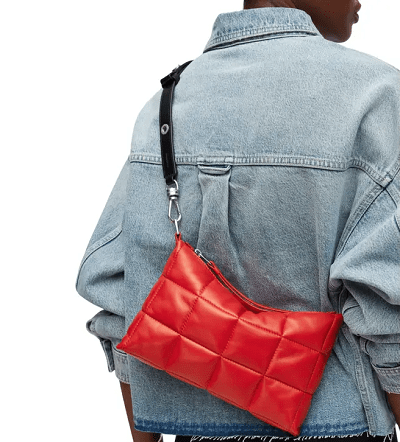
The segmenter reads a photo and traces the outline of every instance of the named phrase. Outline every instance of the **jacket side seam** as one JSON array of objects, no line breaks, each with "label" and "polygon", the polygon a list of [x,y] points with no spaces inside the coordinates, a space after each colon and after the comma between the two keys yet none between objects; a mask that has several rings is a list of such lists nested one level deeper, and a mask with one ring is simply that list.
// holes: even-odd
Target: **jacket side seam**
[{"label": "jacket side seam", "polygon": [[347,243],[348,242],[357,226],[361,221],[369,209],[374,203],[376,200],[386,189],[380,187],[379,188],[377,184],[368,194],[360,204],[353,215],[351,222],[349,222],[347,227],[343,231],[341,238],[338,244],[334,259],[336,260],[340,255],[343,251]]},{"label": "jacket side seam", "polygon": [[400,213],[397,213],[396,211],[395,218],[396,224],[399,230],[399,234],[400,232]]},{"label": "jacket side seam", "polygon": [[[399,207],[400,201],[400,188],[399,188],[394,185],[396,183],[392,183],[394,184],[388,186],[386,190],[389,195],[392,199],[396,205],[396,207]],[[398,169],[394,174],[392,181],[396,180],[397,175],[400,175],[400,159],[399,157]]]},{"label": "jacket side seam", "polygon": [[84,264],[91,254],[92,254],[101,247],[106,244],[110,242],[116,238],[121,234],[122,230],[122,225],[120,225],[114,229],[108,234],[103,237],[94,243],[89,247],[87,249],[81,263],[79,268],[78,273],[75,284],[76,289],[77,288],[80,275],[82,268]]}]

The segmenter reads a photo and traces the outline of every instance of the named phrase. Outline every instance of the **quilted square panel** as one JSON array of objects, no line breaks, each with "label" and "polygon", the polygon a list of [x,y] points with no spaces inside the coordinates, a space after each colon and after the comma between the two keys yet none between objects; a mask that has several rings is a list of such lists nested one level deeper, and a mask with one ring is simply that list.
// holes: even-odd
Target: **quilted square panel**
[{"label": "quilted square panel", "polygon": [[183,336],[179,336],[170,354],[165,370],[173,375],[177,375],[185,379],[189,379],[191,383],[195,383],[200,388],[205,388],[206,383],[211,376],[217,363],[219,358],[218,355],[188,339]]},{"label": "quilted square panel", "polygon": [[179,335],[168,327],[144,313],[142,310],[137,315],[132,323],[132,328],[135,332],[131,334],[127,340],[126,344],[135,348],[135,356],[143,361],[152,361],[147,363],[160,369],[164,369],[166,363]]},{"label": "quilted square panel", "polygon": [[[223,354],[223,356],[262,374],[264,374],[282,338],[276,334],[267,331],[240,319],[233,332],[229,342]],[[248,336],[252,336],[252,341],[250,346]]]},{"label": "quilted square panel", "polygon": [[236,325],[238,318],[224,311],[217,309],[209,302],[201,298],[197,298],[197,302],[195,302],[193,309],[187,319],[184,327],[181,333],[188,338],[193,340],[199,344],[218,354],[222,353],[231,335],[233,329]]},{"label": "quilted square panel", "polygon": [[272,379],[264,377],[258,386],[251,403],[248,409],[250,413],[270,424],[279,428],[284,428],[293,434],[297,434],[300,432],[301,418],[304,420],[303,412],[305,407],[308,409],[311,403],[312,395],[307,394]]},{"label": "quilted square panel", "polygon": [[211,283],[206,286],[204,290],[200,295],[203,299],[207,299],[211,303],[223,311],[229,312],[233,315],[237,317],[241,315],[246,312],[246,307],[240,302],[238,302],[238,298],[223,286],[219,280],[215,279]]},{"label": "quilted square panel", "polygon": [[[295,388],[304,391],[308,391],[309,383],[319,358],[319,353],[302,345],[284,338],[283,337],[265,375]],[[295,371],[291,367],[296,367]]]},{"label": "quilted square panel", "polygon": [[283,334],[285,337],[313,348],[319,351],[323,351],[323,345],[328,343],[326,339],[331,329],[334,325],[334,320],[335,314],[325,313],[325,317],[318,312],[291,312],[288,317]]},{"label": "quilted square panel", "polygon": [[[185,317],[189,314],[196,299],[196,298],[191,292],[169,280],[162,276],[154,288],[154,296],[151,296],[147,299],[142,308],[147,314],[156,319],[177,332],[181,329],[184,323]],[[170,292],[174,294],[174,296],[170,296]]]},{"label": "quilted square panel", "polygon": [[250,401],[253,393],[261,379],[262,375],[252,370],[246,368],[230,360],[221,357],[209,382],[206,390],[222,399],[228,399],[242,408],[245,408]]},{"label": "quilted square panel", "polygon": [[[172,254],[163,272],[165,276],[186,289],[194,293],[198,293],[215,278],[214,276],[207,266],[198,266],[199,262],[202,263],[201,259],[188,247],[184,247],[179,250],[179,253]],[[184,272],[180,270],[182,267],[186,268]]]}]

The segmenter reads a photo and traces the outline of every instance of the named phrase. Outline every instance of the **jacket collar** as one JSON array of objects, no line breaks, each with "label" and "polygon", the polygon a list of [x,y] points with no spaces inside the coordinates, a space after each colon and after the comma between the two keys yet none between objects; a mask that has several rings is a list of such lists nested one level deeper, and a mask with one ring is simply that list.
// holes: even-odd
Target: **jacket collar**
[{"label": "jacket collar", "polygon": [[289,36],[304,35],[313,35],[323,37],[314,24],[311,18],[305,11],[293,8],[277,7],[265,7],[261,8],[247,9],[219,14],[214,23],[211,36],[203,52],[228,46],[240,44],[252,41],[262,40],[270,38],[276,38],[281,34],[291,33]]}]

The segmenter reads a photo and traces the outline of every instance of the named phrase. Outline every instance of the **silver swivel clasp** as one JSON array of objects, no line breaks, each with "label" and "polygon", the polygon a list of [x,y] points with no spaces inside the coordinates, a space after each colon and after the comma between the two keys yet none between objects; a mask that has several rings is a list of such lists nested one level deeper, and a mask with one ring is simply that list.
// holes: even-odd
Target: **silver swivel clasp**
[{"label": "silver swivel clasp", "polygon": [[[169,203],[168,216],[170,221],[175,224],[176,231],[179,236],[179,226],[178,224],[181,219],[181,214],[178,201],[179,195],[179,189],[178,184],[176,180],[174,180],[174,184],[171,185],[166,187],[167,193],[169,199]],[[175,208],[176,215],[175,219],[172,215],[173,208]]]}]

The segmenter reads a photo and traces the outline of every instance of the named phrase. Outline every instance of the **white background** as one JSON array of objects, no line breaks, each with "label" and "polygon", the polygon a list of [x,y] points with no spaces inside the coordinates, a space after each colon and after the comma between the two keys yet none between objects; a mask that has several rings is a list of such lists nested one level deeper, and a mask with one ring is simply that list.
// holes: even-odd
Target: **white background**
[{"label": "white background", "polygon": [[[1,414],[0,437],[1,441],[131,441],[118,380],[108,372],[105,358],[99,342],[85,330],[85,324],[99,309],[80,297],[74,289],[77,272],[87,244],[118,175],[129,153],[133,126],[140,109],[161,87],[159,80],[176,66],[200,56],[209,38],[217,14],[242,9],[242,0],[162,1],[105,0],[33,1],[14,0],[0,3],[0,42],[1,60],[0,77],[1,157],[2,257],[2,312],[0,324],[3,340],[1,360]],[[399,7],[396,0],[364,1],[359,23],[354,24],[352,39],[342,45],[371,54],[400,68],[400,53],[397,47]],[[173,442],[174,436],[165,436],[166,441]]]}]

